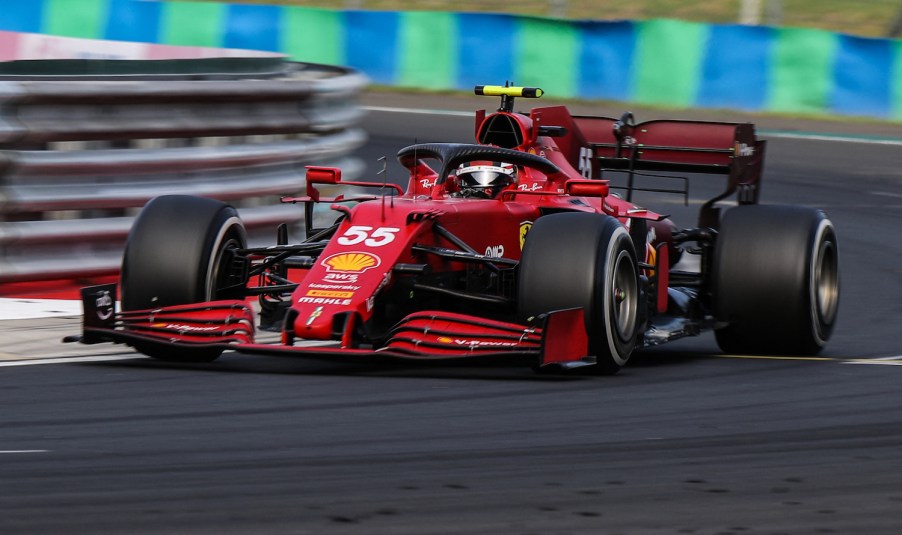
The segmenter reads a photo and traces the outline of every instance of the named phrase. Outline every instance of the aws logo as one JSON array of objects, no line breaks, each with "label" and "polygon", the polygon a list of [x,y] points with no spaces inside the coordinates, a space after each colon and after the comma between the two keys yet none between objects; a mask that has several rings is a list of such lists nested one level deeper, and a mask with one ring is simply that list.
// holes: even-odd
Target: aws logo
[{"label": "aws logo", "polygon": [[371,268],[378,267],[381,263],[381,259],[373,254],[361,252],[345,252],[331,255],[322,261],[328,272],[355,273],[361,273]]},{"label": "aws logo", "polygon": [[525,221],[520,224],[519,229],[519,239],[520,249],[522,250],[524,246],[527,234],[532,227],[534,222],[529,221]]}]

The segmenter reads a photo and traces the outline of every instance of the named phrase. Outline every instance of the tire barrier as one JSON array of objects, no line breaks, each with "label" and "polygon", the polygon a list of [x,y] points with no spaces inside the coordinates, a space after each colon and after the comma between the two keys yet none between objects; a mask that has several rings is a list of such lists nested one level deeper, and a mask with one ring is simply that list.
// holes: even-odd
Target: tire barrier
[{"label": "tire barrier", "polygon": [[663,19],[640,21],[567,20],[509,15],[418,11],[400,12],[319,9],[278,5],[247,5],[210,2],[149,2],[136,0],[36,0],[8,5],[0,16],[0,29],[88,38],[201,47],[241,48],[284,53],[299,61],[344,65],[360,70],[379,84],[440,90],[470,90],[474,85],[512,80],[519,85],[539,86],[555,97],[614,100],[672,107],[708,107],[770,112],[854,115],[902,120],[902,47],[898,41],[853,36],[812,29],[707,24]]},{"label": "tire barrier", "polygon": [[305,164],[338,165],[349,180],[362,175],[364,165],[349,154],[365,142],[365,133],[356,127],[364,113],[355,100],[368,79],[351,69],[288,62],[278,58],[221,58],[215,59],[136,62],[93,60],[0,63],[0,283],[94,276],[117,273],[131,220],[148,200],[160,194],[182,193],[221,199],[239,207],[253,243],[273,242],[278,223],[300,223],[304,211],[297,206],[279,204],[278,197],[303,192]]},{"label": "tire barrier", "polygon": [[[233,57],[278,57],[283,55],[274,52],[206,47],[194,47],[134,42],[87,39],[41,34],[0,31],[0,61],[60,59],[104,59],[137,60],[192,59]],[[0,13],[0,27],[3,27],[3,17]]]}]

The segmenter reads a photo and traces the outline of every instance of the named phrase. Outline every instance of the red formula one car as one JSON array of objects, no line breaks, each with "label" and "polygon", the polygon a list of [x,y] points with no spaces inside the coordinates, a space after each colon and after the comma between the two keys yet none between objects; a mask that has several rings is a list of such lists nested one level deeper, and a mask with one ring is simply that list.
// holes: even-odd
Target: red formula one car
[{"label": "red formula one car", "polygon": [[[636,350],[713,329],[721,349],[731,353],[811,354],[819,351],[830,336],[839,303],[838,247],[833,225],[822,211],[802,207],[757,205],[765,147],[748,124],[664,120],[634,124],[630,114],[617,118],[572,116],[564,106],[536,107],[528,115],[512,111],[515,97],[541,97],[538,88],[479,86],[476,94],[501,96],[501,106],[495,113],[476,112],[476,144],[416,144],[400,150],[398,160],[409,172],[406,190],[391,184],[343,182],[337,168],[308,167],[305,196],[281,201],[305,205],[307,238],[290,244],[284,226],[278,230],[276,245],[250,248],[237,210],[219,201],[186,196],[161,196],[150,201],[136,219],[128,239],[121,270],[121,311],[115,310],[116,286],[108,285],[83,289],[85,312],[81,343],[123,342],[149,356],[173,361],[210,361],[226,350],[335,360],[412,359],[426,361],[461,359],[512,361],[540,369],[590,366],[602,373],[616,373]],[[726,189],[701,207],[698,226],[679,229],[670,219],[631,203],[635,177],[650,172],[710,173],[725,176]],[[626,195],[614,194],[606,177],[614,172],[627,176]],[[279,343],[257,343],[256,329],[281,332]],[[317,229],[314,207],[331,206],[330,222]],[[347,194],[349,187],[370,188],[368,196]],[[736,206],[722,212],[721,201],[733,199]]]}]

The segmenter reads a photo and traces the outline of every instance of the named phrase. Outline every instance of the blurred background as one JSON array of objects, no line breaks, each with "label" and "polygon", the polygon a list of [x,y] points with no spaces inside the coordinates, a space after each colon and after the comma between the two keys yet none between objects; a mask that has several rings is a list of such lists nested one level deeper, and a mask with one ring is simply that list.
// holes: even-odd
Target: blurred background
[{"label": "blurred background", "polygon": [[400,10],[406,9],[464,12],[493,12],[573,19],[604,20],[638,20],[658,18],[670,18],[701,22],[725,24],[735,23],[814,28],[872,37],[897,37],[902,31],[902,2],[895,0],[635,0],[628,1],[610,0],[522,0],[514,2],[499,0],[420,0],[416,2],[404,2],[396,0],[244,0],[244,3],[294,5],[335,9]]}]

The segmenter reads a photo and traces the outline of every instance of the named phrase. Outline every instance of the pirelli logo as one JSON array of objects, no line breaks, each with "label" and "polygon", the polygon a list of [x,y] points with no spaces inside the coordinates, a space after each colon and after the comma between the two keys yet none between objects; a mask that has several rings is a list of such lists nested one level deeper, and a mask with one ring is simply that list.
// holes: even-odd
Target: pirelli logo
[{"label": "pirelli logo", "polygon": [[306,294],[307,297],[337,298],[349,298],[353,296],[355,292],[349,291],[338,291],[316,290],[308,290]]}]

